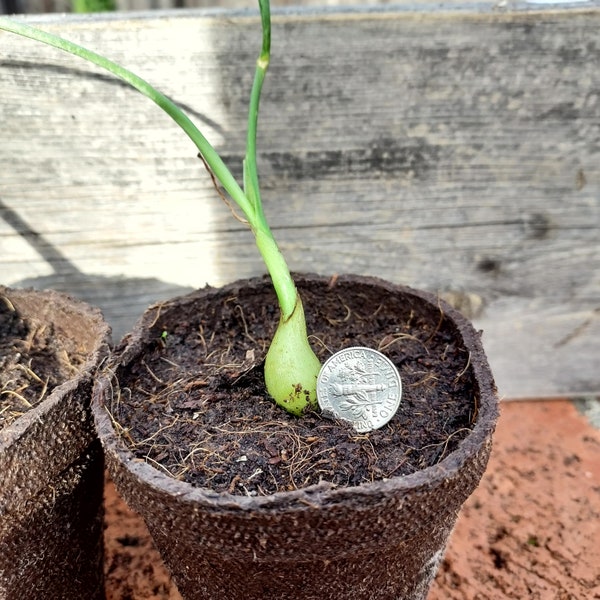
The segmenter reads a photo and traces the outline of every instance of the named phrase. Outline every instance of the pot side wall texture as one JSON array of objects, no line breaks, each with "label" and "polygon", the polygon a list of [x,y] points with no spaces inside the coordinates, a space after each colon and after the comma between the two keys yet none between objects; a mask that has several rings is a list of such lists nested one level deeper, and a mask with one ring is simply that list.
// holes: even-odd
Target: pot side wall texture
[{"label": "pot side wall texture", "polygon": [[[266,497],[244,497],[219,494],[171,479],[142,461],[135,460],[116,435],[102,403],[110,403],[110,393],[116,383],[107,372],[100,379],[94,393],[93,409],[101,441],[105,447],[108,467],[118,490],[132,508],[142,515],[183,597],[187,600],[227,598],[295,600],[384,599],[424,600],[461,506],[476,487],[486,467],[491,447],[491,438],[497,417],[497,395],[477,333],[463,317],[444,304],[445,317],[453,324],[458,342],[471,353],[471,366],[480,394],[479,414],[473,430],[455,451],[436,465],[411,475],[352,488],[333,489],[327,484]],[[373,279],[341,277],[337,284],[337,294],[350,294],[359,283],[363,294],[369,285],[378,305],[387,296],[400,294],[439,321],[440,301],[433,296]],[[216,292],[203,290],[161,306],[161,322],[201,308]],[[135,329],[120,359],[124,365],[138,359],[149,331]],[[229,285],[221,293],[234,294],[238,285],[269,286],[263,279]],[[297,281],[301,285],[327,285],[327,279],[308,276]],[[154,317],[152,308],[141,321],[142,325],[151,323]]]},{"label": "pot side wall texture", "polygon": [[102,449],[95,433],[89,406],[95,369],[108,355],[110,331],[98,310],[62,294],[0,288],[0,295],[7,297],[23,318],[51,324],[61,346],[68,352],[75,348],[87,357],[80,372],[56,387],[43,402],[0,431],[0,599],[8,600],[100,600],[104,597],[103,582],[102,545],[103,511],[102,503],[104,464]]}]

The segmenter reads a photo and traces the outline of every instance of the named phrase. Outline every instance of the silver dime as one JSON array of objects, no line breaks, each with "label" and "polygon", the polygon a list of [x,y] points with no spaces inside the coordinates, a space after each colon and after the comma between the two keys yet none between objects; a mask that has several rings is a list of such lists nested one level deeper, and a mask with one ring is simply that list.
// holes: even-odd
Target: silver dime
[{"label": "silver dime", "polygon": [[325,416],[350,421],[357,432],[367,432],[381,427],[390,421],[399,407],[402,391],[400,375],[392,362],[380,352],[364,347],[350,347],[334,354],[323,364],[317,380],[317,396],[319,405]]}]

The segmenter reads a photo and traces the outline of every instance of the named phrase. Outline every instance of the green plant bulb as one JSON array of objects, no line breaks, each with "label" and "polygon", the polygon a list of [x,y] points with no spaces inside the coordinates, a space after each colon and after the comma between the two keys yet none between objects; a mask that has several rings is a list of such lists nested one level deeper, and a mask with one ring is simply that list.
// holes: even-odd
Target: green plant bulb
[{"label": "green plant bulb", "polygon": [[242,211],[255,237],[256,243],[272,280],[281,312],[279,324],[266,358],[265,369],[265,386],[277,404],[293,414],[300,415],[307,410],[317,406],[316,385],[320,364],[308,342],[303,308],[287,264],[278,247],[264,214],[259,186],[256,146],[259,103],[263,84],[270,59],[271,29],[269,0],[259,0],[263,39],[260,53],[257,61],[248,114],[247,146],[243,167],[243,190],[212,146],[185,113],[167,97],[137,75],[101,55],[54,35],[0,16],[0,28],[47,44],[84,59],[103,68],[128,83],[155,103],[173,119],[195,144],[203,161],[211,173]]},{"label": "green plant bulb", "polygon": [[316,384],[321,365],[309,344],[307,336],[305,317],[300,297],[297,296],[296,304],[291,314],[287,318],[282,314],[275,334],[266,357],[264,371],[265,382],[267,390],[277,404],[292,414],[300,416],[307,411],[317,407]]}]

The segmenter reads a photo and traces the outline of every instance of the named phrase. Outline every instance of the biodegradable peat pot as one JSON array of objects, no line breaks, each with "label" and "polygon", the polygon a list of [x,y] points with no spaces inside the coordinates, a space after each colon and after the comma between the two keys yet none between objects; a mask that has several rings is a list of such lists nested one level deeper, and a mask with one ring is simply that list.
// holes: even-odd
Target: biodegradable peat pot
[{"label": "biodegradable peat pot", "polygon": [[[437,446],[432,465],[406,475],[355,485],[332,484],[325,481],[304,488],[252,496],[239,495],[239,474],[224,491],[195,486],[184,480],[192,466],[202,462],[202,447],[181,452],[193,460],[174,478],[164,472],[169,466],[155,466],[179,423],[186,428],[200,427],[211,408],[199,418],[200,405],[214,407],[218,401],[205,398],[206,381],[187,378],[179,366],[185,352],[192,353],[191,365],[218,361],[220,351],[206,349],[212,336],[211,323],[228,332],[252,364],[238,364],[238,371],[222,377],[234,389],[252,370],[259,370],[265,349],[254,338],[272,333],[278,313],[268,279],[241,281],[221,289],[205,289],[150,308],[114,353],[111,365],[96,380],[92,407],[110,472],[122,497],[142,516],[184,599],[328,600],[333,599],[424,599],[461,506],[477,485],[486,467],[498,412],[495,386],[480,341],[480,336],[464,317],[432,295],[370,278],[304,276],[296,279],[306,307],[309,330],[324,344],[333,330],[342,331],[342,344],[379,347],[398,364],[406,390],[399,414],[381,432],[361,436],[341,426],[350,441],[319,453],[339,457],[344,451],[353,452],[366,437],[376,453],[382,439],[401,439],[405,433],[402,419],[424,411],[435,379],[427,371],[434,351],[427,346],[432,338],[443,339],[440,361],[452,355],[460,360],[448,386],[465,391],[447,402],[464,410],[468,426],[459,423]],[[249,469],[240,488],[248,493],[256,475],[291,460],[290,452],[272,453],[259,470],[249,463],[261,460],[251,447],[239,450],[235,463]],[[133,452],[123,441],[132,438],[132,423],[120,419],[153,410],[163,404],[165,410],[145,439],[135,441]],[[141,398],[157,385],[166,393],[144,408],[124,409],[136,394]],[[243,420],[266,430],[255,415],[245,417],[205,427],[209,438]],[[322,432],[340,425],[313,415],[313,421]],[[404,343],[414,343],[419,355],[413,359],[402,350]],[[402,334],[410,323],[426,327],[424,333]],[[139,456],[140,446],[147,447],[148,461]],[[187,338],[189,347],[179,347],[177,340]],[[190,416],[171,417],[180,408]],[[329,346],[321,358],[341,348]],[[271,447],[282,438],[270,436]],[[279,419],[291,422],[294,418],[283,414]],[[364,332],[373,329],[370,344]],[[302,434],[312,442],[319,435]],[[216,483],[223,469],[211,475]],[[410,457],[412,450],[408,446],[403,452]]]},{"label": "biodegradable peat pot", "polygon": [[94,372],[109,353],[110,330],[99,311],[80,301],[52,291],[18,290],[0,286],[0,507],[0,597],[4,600],[99,600],[104,598],[102,537],[103,517],[102,499],[104,470],[102,449],[96,435],[90,408]]}]

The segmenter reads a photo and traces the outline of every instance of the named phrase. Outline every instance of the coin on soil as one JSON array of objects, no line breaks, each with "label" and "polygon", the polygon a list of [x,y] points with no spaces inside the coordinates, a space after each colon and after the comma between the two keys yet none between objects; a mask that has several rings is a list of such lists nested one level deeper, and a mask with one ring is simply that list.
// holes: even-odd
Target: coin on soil
[{"label": "coin on soil", "polygon": [[324,415],[331,418],[341,419],[351,422],[357,432],[367,432],[381,427],[390,421],[398,409],[401,400],[402,388],[400,376],[395,366],[386,356],[375,350],[364,347],[350,347],[334,354],[323,364],[317,380],[317,396],[319,405]]}]

